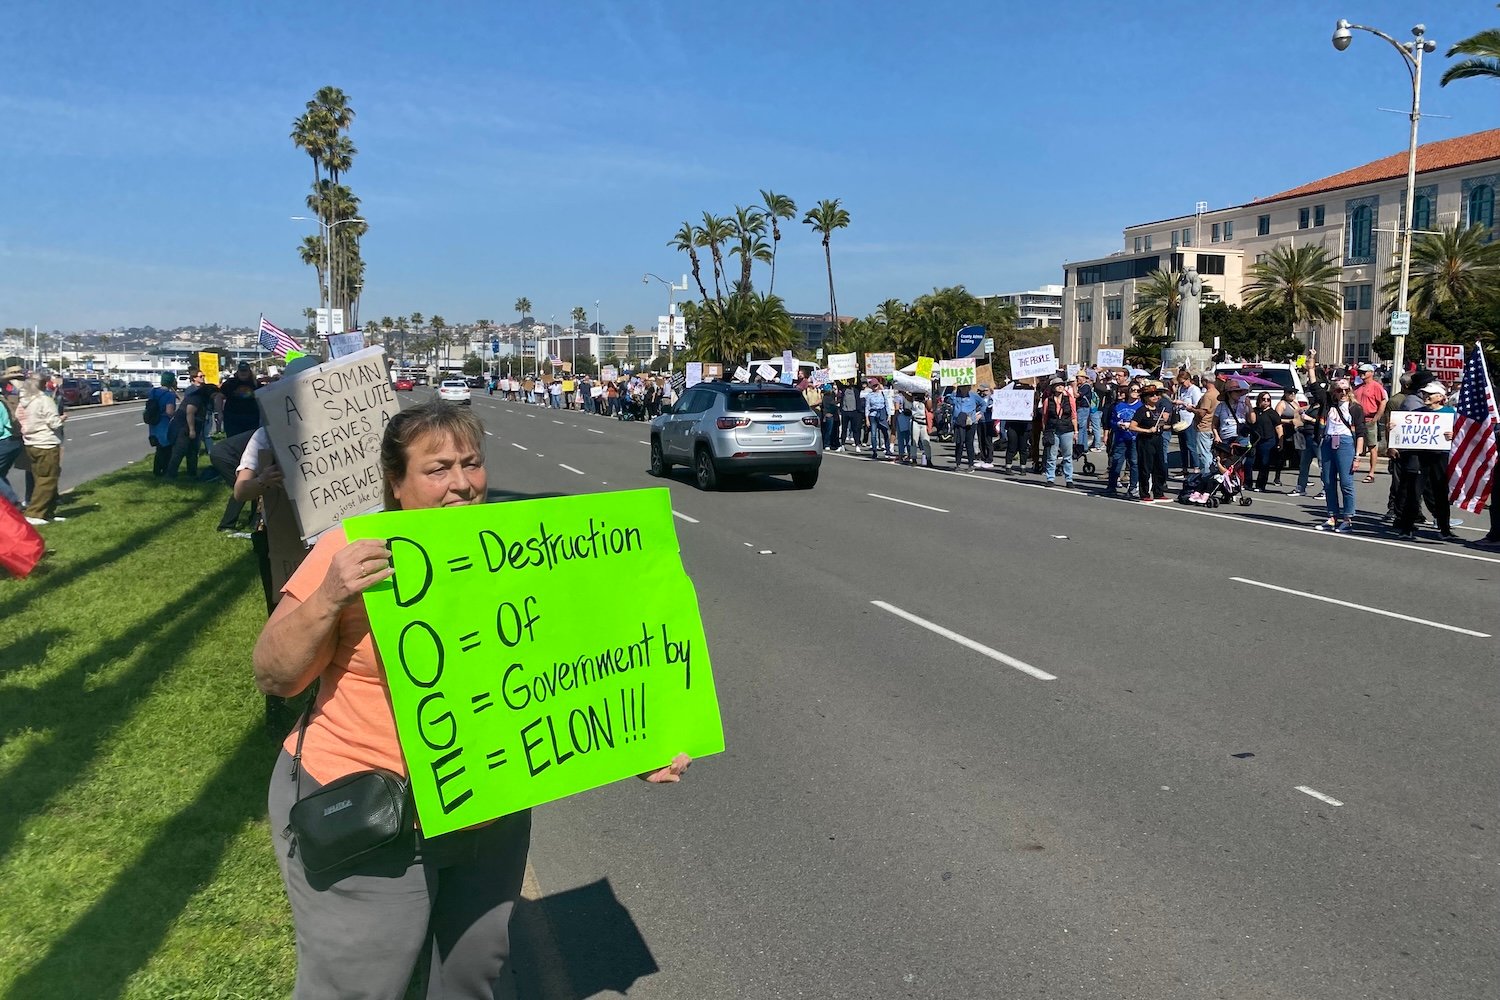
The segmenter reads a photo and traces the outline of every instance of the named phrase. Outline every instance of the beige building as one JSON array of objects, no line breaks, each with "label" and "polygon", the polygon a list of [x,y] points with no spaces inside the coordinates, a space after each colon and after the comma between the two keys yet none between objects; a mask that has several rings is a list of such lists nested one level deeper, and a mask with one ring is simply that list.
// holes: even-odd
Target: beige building
[{"label": "beige building", "polygon": [[[1323,359],[1353,362],[1371,359],[1371,342],[1387,325],[1380,289],[1397,256],[1397,233],[1404,207],[1407,154],[1403,152],[1286,191],[1237,206],[1209,211],[1202,203],[1195,214],[1130,226],[1123,231],[1123,249],[1107,257],[1065,264],[1060,355],[1067,363],[1093,363],[1098,348],[1124,346],[1130,341],[1130,320],[1139,284],[1154,271],[1195,266],[1209,290],[1204,299],[1239,306],[1251,268],[1277,245],[1320,245],[1342,264],[1342,316],[1337,321],[1302,333]],[[1494,230],[1496,193],[1500,186],[1500,128],[1419,146],[1412,227],[1419,232],[1479,223]]]}]

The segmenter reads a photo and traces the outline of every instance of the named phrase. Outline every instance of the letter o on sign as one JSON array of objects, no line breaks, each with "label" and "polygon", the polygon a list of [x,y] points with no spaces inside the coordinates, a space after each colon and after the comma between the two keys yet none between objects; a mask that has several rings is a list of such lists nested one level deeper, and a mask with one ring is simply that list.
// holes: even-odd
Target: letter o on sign
[{"label": "letter o on sign", "polygon": [[444,663],[444,648],[441,640],[431,625],[419,620],[413,620],[402,629],[398,642],[398,659],[403,670],[414,684],[422,688],[432,688],[441,677]]}]

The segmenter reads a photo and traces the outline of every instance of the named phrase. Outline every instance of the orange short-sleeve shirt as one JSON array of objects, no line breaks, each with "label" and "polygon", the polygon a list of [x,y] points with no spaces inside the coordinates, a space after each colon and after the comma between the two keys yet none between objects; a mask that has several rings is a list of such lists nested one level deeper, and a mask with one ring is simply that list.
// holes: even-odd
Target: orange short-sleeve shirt
[{"label": "orange short-sleeve shirt", "polygon": [[[355,601],[342,612],[337,627],[337,640],[331,663],[324,669],[303,745],[302,762],[310,776],[322,785],[363,769],[384,768],[405,775],[406,766],[400,750],[392,707],[362,601]],[[284,587],[283,593],[305,603],[323,582],[334,554],[349,544],[341,527],[325,532]],[[295,727],[283,744],[289,754],[295,753],[298,732]]]}]

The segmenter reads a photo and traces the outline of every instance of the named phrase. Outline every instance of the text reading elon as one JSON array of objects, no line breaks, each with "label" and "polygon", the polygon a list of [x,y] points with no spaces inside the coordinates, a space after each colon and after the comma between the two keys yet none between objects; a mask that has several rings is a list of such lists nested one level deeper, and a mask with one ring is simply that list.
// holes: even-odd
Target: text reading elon
[{"label": "text reading elon", "polygon": [[[590,755],[610,753],[648,738],[648,701],[653,685],[678,682],[691,689],[691,640],[673,635],[667,623],[635,620],[628,627],[616,622],[605,636],[589,630],[586,615],[548,610],[532,590],[543,591],[554,605],[562,600],[556,585],[526,586],[577,563],[630,556],[646,549],[639,527],[613,527],[590,518],[573,531],[552,530],[542,523],[521,538],[485,528],[469,536],[468,554],[435,559],[422,544],[400,535],[387,539],[396,571],[392,579],[395,605],[413,614],[400,631],[395,655],[401,672],[422,693],[408,711],[443,813],[451,813],[473,797],[477,787],[515,756],[529,781]],[[495,587],[481,571],[494,575],[529,569]],[[409,737],[405,749],[413,771],[418,767]],[[429,606],[437,625],[416,615]]]}]

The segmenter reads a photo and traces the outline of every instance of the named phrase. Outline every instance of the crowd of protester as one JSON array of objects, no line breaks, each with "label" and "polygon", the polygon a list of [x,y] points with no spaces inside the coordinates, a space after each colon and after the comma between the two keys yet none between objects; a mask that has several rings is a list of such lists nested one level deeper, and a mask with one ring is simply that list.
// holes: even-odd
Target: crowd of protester
[{"label": "crowd of protester", "polygon": [[671,379],[666,374],[634,372],[611,378],[596,378],[588,374],[522,378],[506,376],[489,379],[488,394],[508,400],[613,417],[622,420],[648,420],[656,416],[675,399],[676,393]]}]

